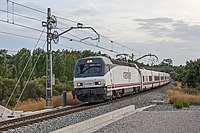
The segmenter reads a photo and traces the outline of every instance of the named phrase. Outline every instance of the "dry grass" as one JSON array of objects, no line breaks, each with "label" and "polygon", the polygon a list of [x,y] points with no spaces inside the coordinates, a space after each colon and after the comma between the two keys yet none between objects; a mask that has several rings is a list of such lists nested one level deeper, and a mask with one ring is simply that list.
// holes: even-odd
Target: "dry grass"
[{"label": "dry grass", "polygon": [[191,104],[200,104],[200,95],[193,95],[185,93],[180,87],[175,87],[177,88],[174,88],[170,90],[167,91],[167,97],[169,102],[171,103],[175,103],[177,101],[187,101]]},{"label": "dry grass", "polygon": [[[42,110],[44,108],[45,104],[45,99],[42,98],[38,100],[29,100],[24,102],[20,102],[17,107],[16,110],[25,111],[33,111]],[[80,103],[80,101],[76,99],[73,99],[72,93],[70,92],[68,92],[67,95],[67,104],[70,105],[75,105]],[[61,106],[62,104],[62,97],[60,96],[55,96],[53,100],[53,106],[56,107]]]},{"label": "dry grass", "polygon": [[72,95],[71,91],[67,93],[67,104],[70,105],[74,105],[82,103],[77,99],[73,99],[73,95]]},{"label": "dry grass", "polygon": [[34,111],[43,109],[43,108],[45,104],[45,100],[42,98],[38,100],[30,100],[22,102],[19,103],[16,109],[16,110],[23,111]]},{"label": "dry grass", "polygon": [[180,82],[176,82],[176,88],[181,89],[182,87],[182,83]]},{"label": "dry grass", "polygon": [[[80,101],[76,99],[73,99],[73,96],[71,92],[72,91],[68,92],[67,93],[67,104],[70,105],[75,105],[80,103]],[[54,96],[53,105],[55,107],[62,106],[62,96],[56,96],[55,98]]]}]

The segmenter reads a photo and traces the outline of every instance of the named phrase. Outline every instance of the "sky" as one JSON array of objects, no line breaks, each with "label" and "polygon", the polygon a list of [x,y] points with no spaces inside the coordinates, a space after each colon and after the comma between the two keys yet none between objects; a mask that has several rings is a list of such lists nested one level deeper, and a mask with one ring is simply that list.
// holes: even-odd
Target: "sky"
[{"label": "sky", "polygon": [[[55,15],[57,19],[57,29],[54,29],[60,33],[72,27],[75,27],[77,21],[85,25],[83,26],[91,26],[100,34],[107,38],[101,37],[100,42],[92,40],[85,40],[85,42],[89,42],[93,45],[116,51],[120,53],[134,54],[136,58],[149,53],[155,54],[159,58],[159,62],[167,58],[171,58],[174,65],[184,65],[189,60],[194,60],[199,58],[200,48],[199,41],[200,43],[200,16],[199,18],[200,10],[200,0],[120,0],[45,0],[14,0],[12,1],[21,4],[46,12],[47,8],[50,7],[53,15]],[[37,38],[41,35],[41,32],[36,31],[14,25],[19,24],[24,25],[38,29],[43,30],[41,22],[24,18],[19,16],[5,13],[0,11],[0,20],[4,20],[14,24],[9,24],[5,22],[0,22],[0,40],[1,38],[0,49],[7,49],[11,52],[16,51],[24,47],[33,50],[37,41],[33,39],[28,39],[5,34],[1,32],[5,32]],[[117,54],[99,48],[74,41],[70,41],[65,38],[59,37],[59,45],[53,44],[51,48],[55,49],[84,50],[101,51],[111,56]],[[8,5],[9,12],[14,11],[15,14],[19,14],[43,21],[46,21],[46,14],[34,11],[15,4],[13,6],[11,2]],[[90,30],[74,30],[64,35],[66,37],[78,40],[87,37],[97,38],[96,34]],[[7,10],[7,6],[6,0],[0,0],[0,9],[3,10]],[[41,41],[38,45],[38,47],[43,47],[44,41]],[[42,34],[42,39],[46,38],[46,34]],[[68,19],[69,21],[62,19],[63,18]],[[115,42],[111,44],[111,40]],[[124,47],[118,44],[124,45]],[[71,22],[71,20],[76,22]]]}]

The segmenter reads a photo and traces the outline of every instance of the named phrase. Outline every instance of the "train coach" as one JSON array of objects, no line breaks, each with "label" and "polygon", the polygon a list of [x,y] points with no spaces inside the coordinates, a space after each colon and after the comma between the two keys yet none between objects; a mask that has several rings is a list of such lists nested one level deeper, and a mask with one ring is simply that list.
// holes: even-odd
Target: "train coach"
[{"label": "train coach", "polygon": [[75,97],[81,101],[86,102],[99,102],[115,98],[119,98],[125,95],[128,95],[138,93],[142,91],[148,90],[156,87],[164,85],[170,82],[170,75],[167,73],[149,70],[144,69],[140,69],[135,65],[131,64],[121,61],[112,59],[102,56],[93,56],[91,57],[83,58],[78,60],[75,66],[74,71],[74,86],[75,90],[73,92],[74,97]]}]

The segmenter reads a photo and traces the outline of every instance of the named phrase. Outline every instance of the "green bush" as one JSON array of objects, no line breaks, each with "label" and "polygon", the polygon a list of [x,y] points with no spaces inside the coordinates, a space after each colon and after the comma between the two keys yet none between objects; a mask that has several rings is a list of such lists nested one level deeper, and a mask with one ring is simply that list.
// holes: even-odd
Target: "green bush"
[{"label": "green bush", "polygon": [[189,105],[190,105],[188,101],[177,101],[174,103],[174,107],[178,109],[185,107],[189,107]]},{"label": "green bush", "polygon": [[182,101],[183,107],[189,107],[190,105],[191,104],[187,101],[183,101],[183,103]]},{"label": "green bush", "polygon": [[63,91],[66,91],[67,87],[68,86],[64,83],[57,82],[59,83],[55,84],[55,86],[54,86],[56,91],[58,91],[61,95]]}]

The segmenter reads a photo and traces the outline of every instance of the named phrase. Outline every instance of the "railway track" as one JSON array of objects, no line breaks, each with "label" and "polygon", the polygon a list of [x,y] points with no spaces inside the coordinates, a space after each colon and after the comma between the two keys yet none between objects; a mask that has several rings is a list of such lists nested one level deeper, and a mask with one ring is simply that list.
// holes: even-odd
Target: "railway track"
[{"label": "railway track", "polygon": [[55,118],[68,115],[74,113],[79,112],[90,109],[109,104],[120,101],[130,98],[134,96],[142,95],[148,93],[158,90],[159,88],[155,89],[154,89],[132,95],[120,98],[121,99],[111,100],[113,101],[104,102],[96,104],[88,104],[84,103],[79,105],[71,106],[73,107],[68,107],[60,109],[56,109],[51,111],[45,112],[38,114],[31,115],[29,116],[25,116],[18,118],[8,120],[0,122],[0,131],[8,131],[8,130],[17,128],[29,125],[34,123],[38,123],[44,121]]}]

